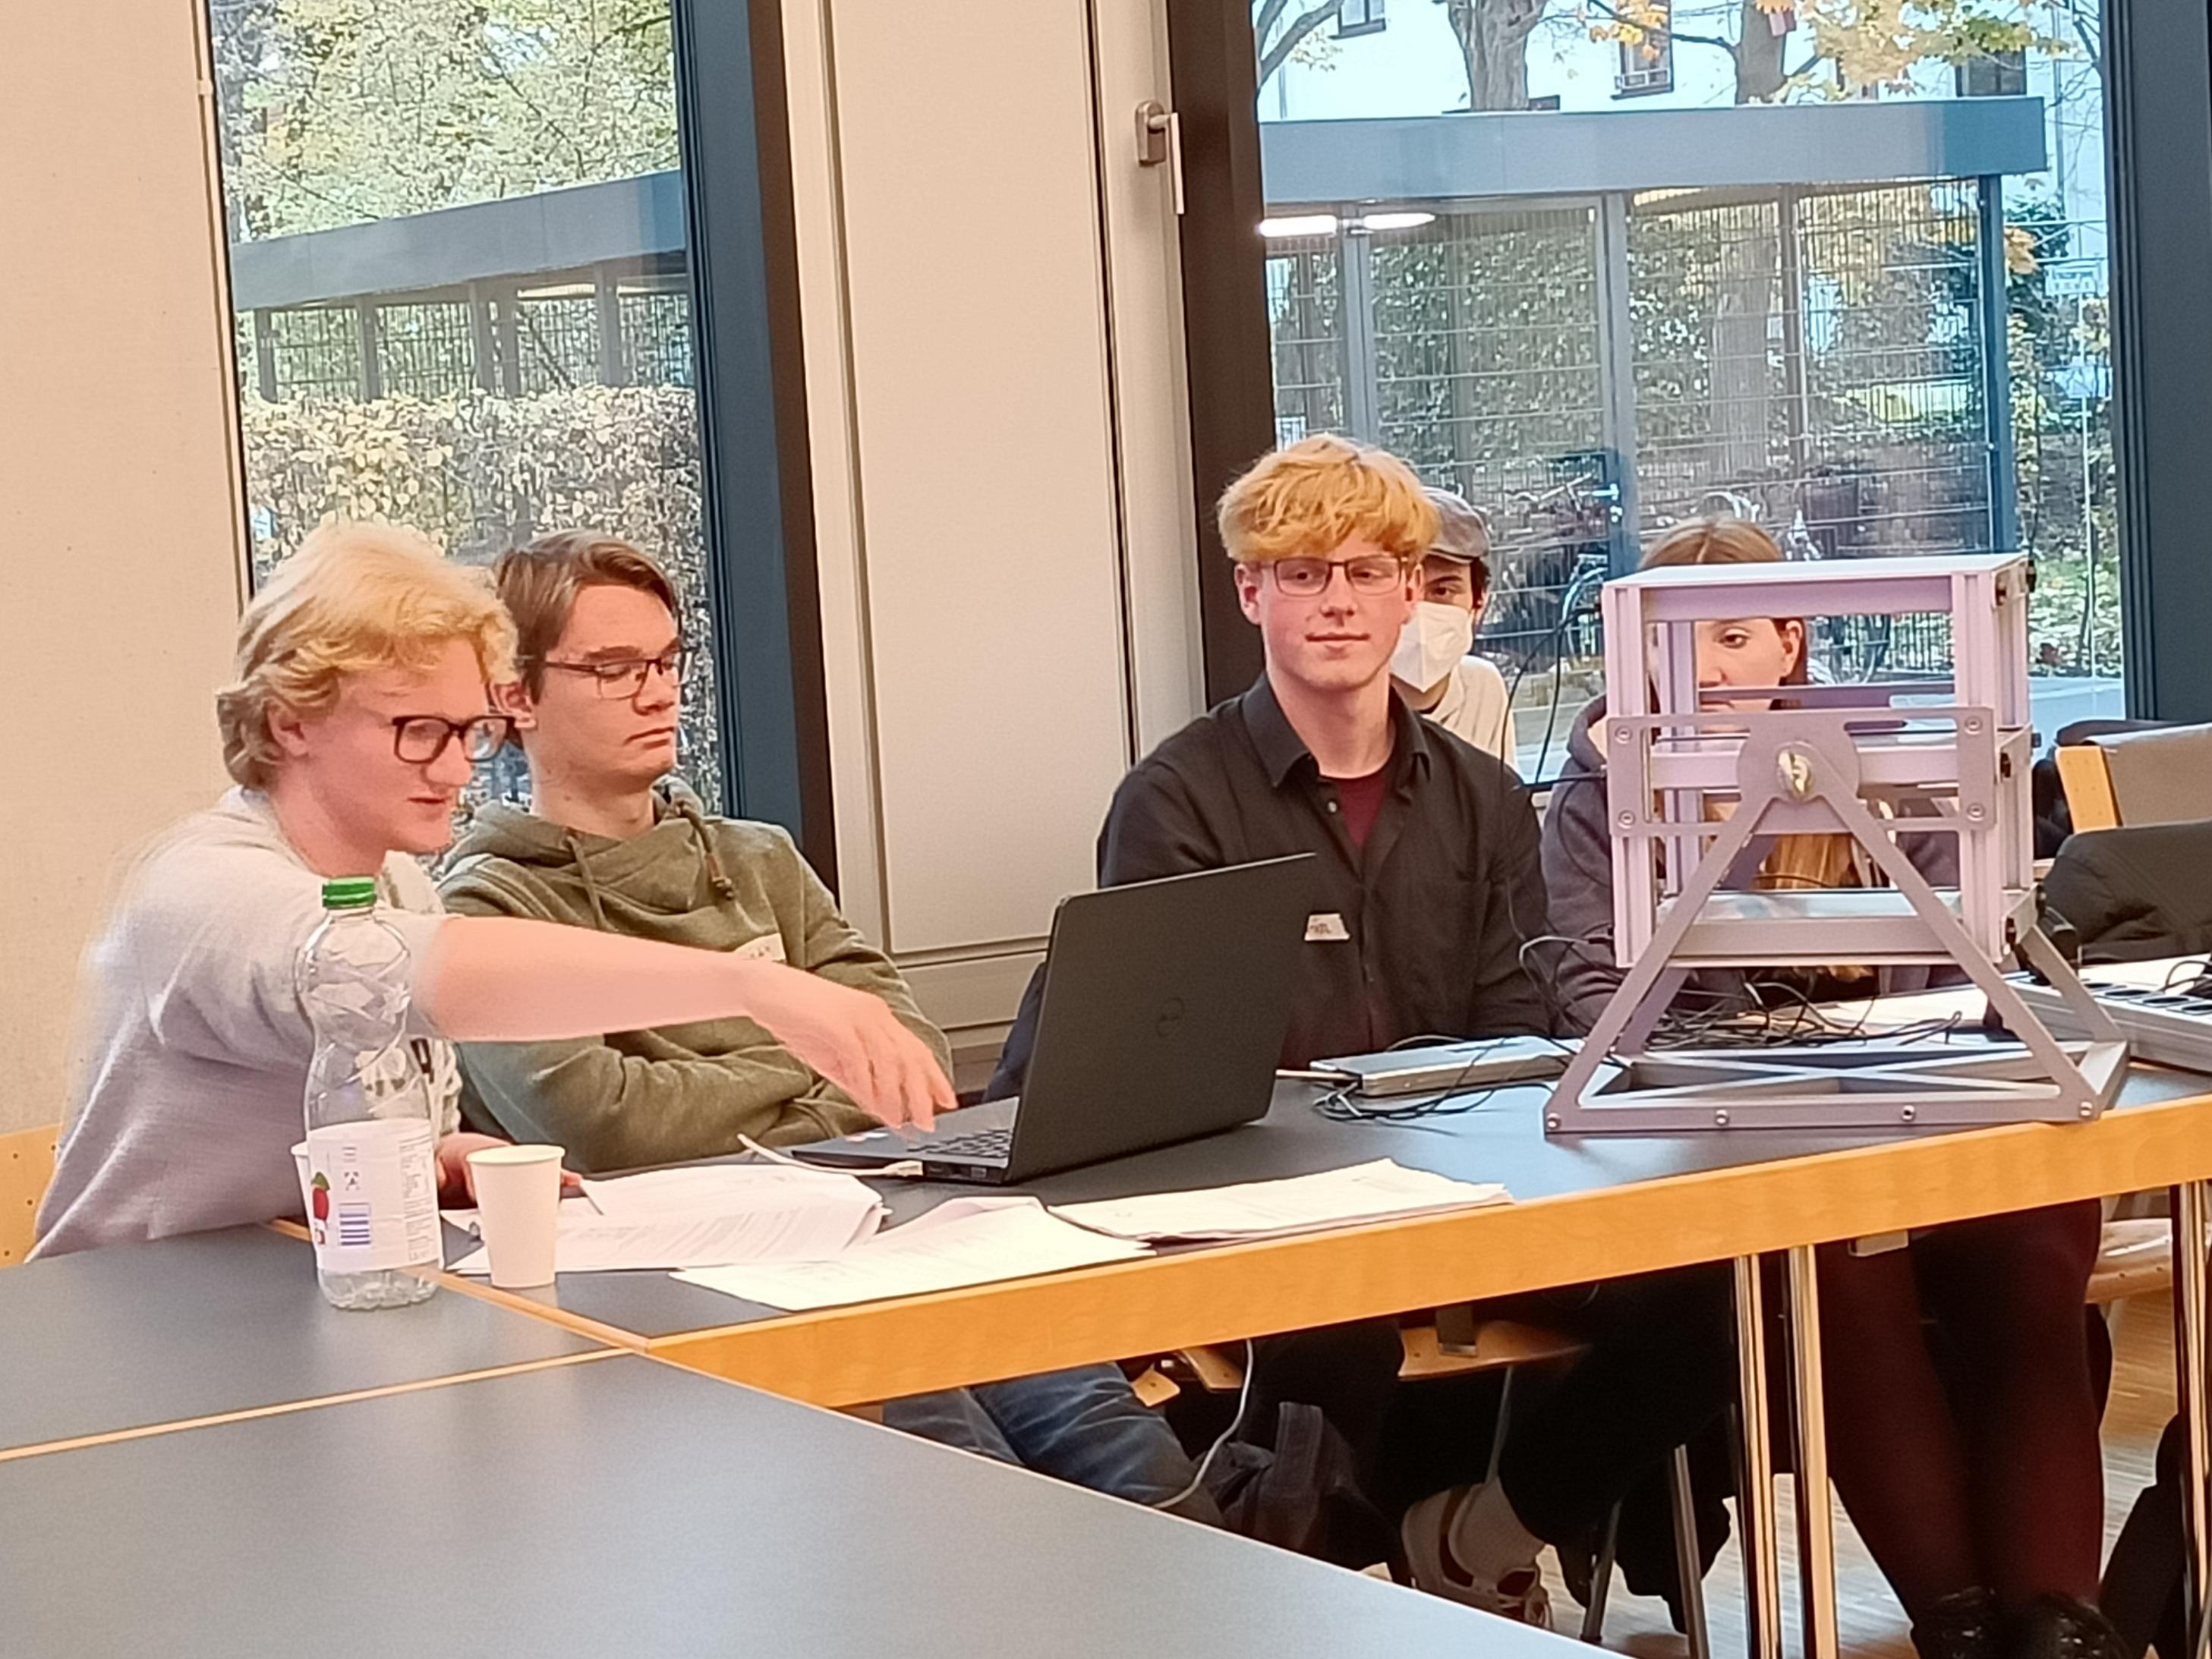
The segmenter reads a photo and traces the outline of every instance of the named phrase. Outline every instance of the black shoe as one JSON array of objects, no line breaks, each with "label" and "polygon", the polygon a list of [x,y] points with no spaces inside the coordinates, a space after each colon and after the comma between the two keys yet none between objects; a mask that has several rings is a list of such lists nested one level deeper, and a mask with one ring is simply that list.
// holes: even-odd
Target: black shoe
[{"label": "black shoe", "polygon": [[1995,1595],[1986,1589],[1978,1587],[1952,1593],[1937,1601],[1911,1628],[1911,1638],[1919,1659],[1998,1659],[2000,1646],[1999,1615]]},{"label": "black shoe", "polygon": [[2069,1595],[2049,1595],[2036,1599],[2011,1617],[2005,1648],[2007,1659],[2128,1659],[2127,1645],[2109,1620],[2094,1606]]}]

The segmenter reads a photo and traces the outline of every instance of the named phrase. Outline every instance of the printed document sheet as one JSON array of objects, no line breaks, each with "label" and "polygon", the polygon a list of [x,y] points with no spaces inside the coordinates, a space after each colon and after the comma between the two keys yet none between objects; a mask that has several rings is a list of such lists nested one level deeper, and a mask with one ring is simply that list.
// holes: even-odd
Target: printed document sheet
[{"label": "printed document sheet", "polygon": [[1508,1202],[1510,1197],[1502,1185],[1465,1182],[1382,1160],[1304,1176],[1203,1189],[1055,1206],[1055,1215],[1109,1236],[1146,1242],[1221,1242],[1290,1236],[1362,1222]]},{"label": "printed document sheet", "polygon": [[[583,1195],[562,1203],[556,1245],[556,1273],[681,1269],[739,1262],[804,1260],[834,1256],[877,1231],[884,1210],[874,1193],[857,1179],[840,1173],[752,1164],[693,1166],[583,1182]],[[452,1272],[479,1276],[489,1273],[489,1255],[481,1248],[454,1264]],[[475,1212],[448,1212],[446,1219],[474,1233]]]},{"label": "printed document sheet", "polygon": [[1054,1217],[1031,1197],[956,1198],[906,1224],[878,1233],[830,1260],[751,1262],[684,1272],[675,1275],[686,1282],[787,1311],[834,1307],[994,1282],[1143,1256],[1144,1246],[1071,1224]]}]

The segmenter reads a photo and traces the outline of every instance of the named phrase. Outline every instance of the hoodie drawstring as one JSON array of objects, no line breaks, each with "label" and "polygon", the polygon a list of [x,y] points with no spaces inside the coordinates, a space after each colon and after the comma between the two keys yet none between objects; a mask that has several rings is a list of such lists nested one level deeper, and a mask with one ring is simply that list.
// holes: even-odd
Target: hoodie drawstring
[{"label": "hoodie drawstring", "polygon": [[691,800],[681,795],[674,795],[671,803],[690,827],[702,851],[711,888],[719,899],[726,903],[734,900],[738,890],[725,871],[700,811]]},{"label": "hoodie drawstring", "polygon": [[604,906],[600,891],[582,846],[573,831],[564,831],[563,837],[566,848],[576,864],[588,896],[597,927],[599,931],[612,932]]}]

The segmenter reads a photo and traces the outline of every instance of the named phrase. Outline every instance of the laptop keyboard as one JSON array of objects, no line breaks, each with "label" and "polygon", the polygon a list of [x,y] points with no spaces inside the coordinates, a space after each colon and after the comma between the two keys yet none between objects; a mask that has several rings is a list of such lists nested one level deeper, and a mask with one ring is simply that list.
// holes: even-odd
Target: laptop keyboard
[{"label": "laptop keyboard", "polygon": [[1010,1153],[1012,1129],[1009,1126],[939,1138],[933,1138],[924,1144],[924,1150],[933,1153],[987,1159],[1004,1160]]}]

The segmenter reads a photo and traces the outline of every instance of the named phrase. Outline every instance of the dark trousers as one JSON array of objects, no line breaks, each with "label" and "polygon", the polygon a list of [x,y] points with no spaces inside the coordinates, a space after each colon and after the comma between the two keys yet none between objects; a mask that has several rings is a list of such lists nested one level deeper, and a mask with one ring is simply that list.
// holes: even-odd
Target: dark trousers
[{"label": "dark trousers", "polygon": [[[1499,1474],[1516,1510],[1531,1531],[1553,1543],[1571,1540],[1603,1519],[1614,1503],[1717,1419],[1734,1396],[1735,1377],[1730,1268],[1715,1264],[1484,1304],[1484,1311],[1567,1331],[1589,1345],[1589,1352],[1555,1380],[1527,1378],[1517,1391]],[[1395,1319],[1374,1319],[1263,1339],[1255,1344],[1255,1370],[1246,1434],[1269,1443],[1277,1406],[1288,1400],[1318,1405],[1353,1449],[1370,1498],[1391,1517],[1426,1493],[1484,1478],[1500,1385],[1494,1375],[1441,1380],[1401,1390],[1396,1379],[1402,1351]]]}]

